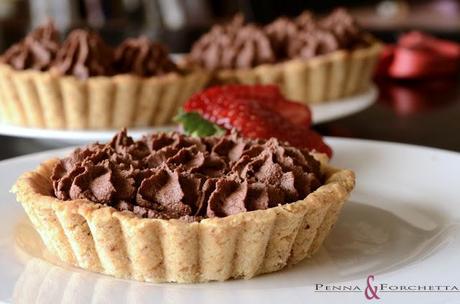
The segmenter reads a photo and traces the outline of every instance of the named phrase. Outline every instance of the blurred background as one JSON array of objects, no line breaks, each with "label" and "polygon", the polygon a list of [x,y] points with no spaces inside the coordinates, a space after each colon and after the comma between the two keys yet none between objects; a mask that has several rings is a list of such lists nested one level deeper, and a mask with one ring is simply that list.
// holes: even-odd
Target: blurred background
[{"label": "blurred background", "polygon": [[225,21],[238,12],[243,13],[247,20],[265,24],[282,15],[294,16],[306,9],[319,13],[326,13],[338,6],[347,7],[361,25],[384,41],[389,42],[394,41],[401,32],[417,29],[432,33],[440,37],[459,40],[460,36],[460,1],[452,0],[408,1],[343,1],[267,0],[261,1],[249,0],[77,0],[0,0],[0,49],[4,50],[12,43],[20,39],[33,27],[43,22],[48,16],[53,18],[62,35],[76,27],[89,27],[100,32],[106,40],[114,44],[129,36],[143,34],[167,44],[172,52],[187,52],[194,40],[214,23]]},{"label": "blurred background", "polygon": [[[214,24],[228,20],[236,13],[241,12],[248,21],[265,24],[282,15],[294,16],[307,9],[323,15],[338,6],[346,7],[362,26],[393,49],[402,34],[415,30],[456,43],[460,42],[460,1],[454,0],[410,1],[335,1],[267,0],[261,1],[247,0],[43,0],[0,0],[0,51],[5,49],[20,39],[32,28],[41,23],[48,17],[52,18],[63,36],[76,27],[89,27],[99,32],[110,44],[115,45],[125,38],[142,34],[166,44],[173,53],[188,52],[193,42]],[[396,79],[384,74],[375,77],[380,93],[377,103],[358,114],[315,126],[322,135],[375,139],[424,145],[460,151],[460,140],[457,134],[460,130],[460,89],[458,73],[445,76],[427,73],[423,77],[412,79]],[[25,139],[17,139],[0,136],[3,148],[0,154],[0,158],[5,158],[49,148]]]}]

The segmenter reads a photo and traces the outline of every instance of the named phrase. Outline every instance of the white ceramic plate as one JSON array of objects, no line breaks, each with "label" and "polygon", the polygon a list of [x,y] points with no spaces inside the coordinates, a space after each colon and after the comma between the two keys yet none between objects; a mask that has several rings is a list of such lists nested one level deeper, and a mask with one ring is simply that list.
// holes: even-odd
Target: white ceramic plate
[{"label": "white ceramic plate", "polygon": [[313,122],[313,124],[317,124],[326,122],[334,120],[340,118],[345,117],[363,110],[371,105],[376,101],[378,93],[377,87],[373,84],[369,89],[369,90],[363,93],[341,99],[329,101],[325,103],[311,106]]},{"label": "white ceramic plate", "polygon": [[[10,136],[36,139],[49,146],[61,146],[64,144],[79,144],[88,143],[96,141],[109,141],[118,130],[84,131],[53,130],[34,128],[30,128],[13,126],[0,122],[0,134]],[[376,100],[377,94],[377,88],[373,85],[368,91],[354,96],[328,102],[324,104],[311,106],[314,125],[346,116],[360,111],[368,107]],[[136,138],[148,132],[175,128],[172,126],[167,126],[163,128],[152,128],[130,129],[130,135]]]},{"label": "white ceramic plate", "polygon": [[[386,284],[386,290],[377,290],[376,295],[385,303],[458,303],[460,293],[451,290],[453,285],[460,289],[460,262],[460,201],[459,197],[460,173],[460,154],[441,150],[399,144],[345,139],[327,138],[335,151],[334,165],[355,169],[357,176],[357,188],[345,206],[337,225],[321,250],[312,259],[280,272],[261,276],[247,281],[239,280],[225,282],[189,285],[144,283],[117,279],[65,266],[57,266],[41,258],[43,246],[25,218],[25,214],[8,190],[20,173],[34,168],[40,162],[52,156],[63,155],[67,151],[59,150],[7,160],[0,163],[0,302],[37,303],[225,303],[364,303],[367,276],[375,275],[372,285]],[[451,286],[449,291],[388,291],[391,288],[415,288],[420,285],[424,290],[434,286]]]}]

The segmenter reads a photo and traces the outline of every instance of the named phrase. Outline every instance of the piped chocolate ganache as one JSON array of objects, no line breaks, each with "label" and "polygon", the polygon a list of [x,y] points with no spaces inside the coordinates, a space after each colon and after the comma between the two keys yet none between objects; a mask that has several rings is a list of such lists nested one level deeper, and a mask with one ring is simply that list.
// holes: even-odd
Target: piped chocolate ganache
[{"label": "piped chocolate ganache", "polygon": [[167,74],[173,72],[179,72],[179,69],[169,56],[167,49],[163,45],[154,42],[144,36],[136,38],[128,38],[119,45],[115,51],[114,56],[114,62],[116,69],[122,73],[131,73],[143,77],[157,76]]},{"label": "piped chocolate ganache", "polygon": [[54,168],[52,178],[54,193],[59,200],[86,199],[121,210],[128,210],[140,217],[168,219],[179,219],[187,221],[198,221],[204,218],[222,217],[248,211],[265,209],[282,204],[291,203],[304,198],[322,184],[320,165],[307,151],[291,147],[275,139],[263,140],[251,140],[240,137],[235,133],[221,137],[189,137],[176,132],[151,134],[136,142],[126,134],[126,130],[122,130],[107,144],[93,144],[83,148],[78,148],[69,156],[61,160]]},{"label": "piped chocolate ganache", "polygon": [[49,69],[59,49],[59,44],[58,33],[51,21],[49,21],[33,31],[19,42],[13,45],[8,49],[4,53],[0,58],[0,62],[7,64],[18,70],[30,69],[43,71]]},{"label": "piped chocolate ganache", "polygon": [[195,63],[208,69],[231,68],[247,68],[266,63],[275,63],[275,55],[268,36],[261,28],[253,24],[244,25],[244,21],[241,15],[236,15],[229,24],[213,26],[209,33],[202,36],[193,46],[188,61]]},{"label": "piped chocolate ganache", "polygon": [[114,70],[112,67],[112,61],[113,51],[102,39],[97,33],[78,29],[71,32],[59,50],[53,63],[51,69],[55,73],[61,75],[72,75],[80,79],[86,79],[92,76],[114,75]]},{"label": "piped chocolate ganache", "polygon": [[79,29],[72,30],[61,45],[58,32],[53,23],[50,21],[28,34],[24,39],[7,49],[0,57],[0,62],[8,65],[17,70],[24,70],[31,69],[45,72],[50,71],[59,76],[70,75],[83,80],[95,76],[111,76],[119,74],[131,74],[143,77],[161,76],[170,73],[180,73],[179,69],[169,56],[168,50],[162,45],[153,41],[146,37],[130,38],[125,39],[121,44],[113,48],[107,44],[98,33],[89,30]]},{"label": "piped chocolate ganache", "polygon": [[293,59],[301,58],[306,59],[344,49],[352,49],[368,45],[367,36],[358,25],[354,19],[346,10],[339,8],[327,15],[319,18],[307,10],[295,18],[281,17],[264,26],[256,24],[246,24],[239,14],[228,24],[213,26],[210,31],[202,36],[193,46],[190,54],[187,59],[192,64],[196,64],[208,69],[220,69],[249,68],[264,64],[271,64]]}]

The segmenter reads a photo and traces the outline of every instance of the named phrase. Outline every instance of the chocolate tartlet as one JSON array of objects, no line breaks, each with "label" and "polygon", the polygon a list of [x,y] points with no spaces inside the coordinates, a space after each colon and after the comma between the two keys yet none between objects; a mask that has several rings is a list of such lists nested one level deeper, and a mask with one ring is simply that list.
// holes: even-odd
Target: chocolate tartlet
[{"label": "chocolate tartlet", "polygon": [[199,69],[185,69],[177,65],[171,60],[167,51],[163,46],[145,37],[127,39],[115,48],[109,47],[97,33],[79,29],[72,31],[61,45],[54,25],[50,22],[33,31],[21,41],[8,49],[0,58],[0,109],[6,122],[15,125],[44,128],[61,129],[103,129],[127,127],[140,127],[162,125],[170,121],[185,100],[205,86],[209,78],[209,73]]},{"label": "chocolate tartlet", "polygon": [[331,168],[324,157],[291,147],[276,140],[248,140],[233,134],[222,137],[189,137],[177,133],[153,134],[135,142],[122,131],[108,144],[95,144],[76,150],[67,158],[49,160],[35,170],[20,177],[13,189],[48,249],[64,262],[89,270],[124,278],[156,282],[199,282],[237,278],[250,278],[256,275],[275,271],[298,262],[316,252],[336,221],[342,205],[355,185],[352,171]]},{"label": "chocolate tartlet", "polygon": [[282,17],[265,26],[244,23],[239,15],[230,24],[216,25],[195,43],[186,59],[189,65],[201,67],[215,72],[214,82],[220,84],[234,83],[253,84],[278,84],[288,98],[306,103],[316,103],[339,98],[357,93],[368,89],[380,49],[380,44],[358,26],[355,20],[343,9],[337,9],[321,19],[306,11],[295,18]]}]

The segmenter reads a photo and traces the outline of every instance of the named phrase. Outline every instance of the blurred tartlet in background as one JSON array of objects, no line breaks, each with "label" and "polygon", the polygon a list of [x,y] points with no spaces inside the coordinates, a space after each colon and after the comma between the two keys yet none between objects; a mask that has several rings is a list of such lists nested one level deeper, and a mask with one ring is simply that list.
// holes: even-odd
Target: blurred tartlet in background
[{"label": "blurred tartlet in background", "polygon": [[231,23],[215,26],[195,43],[185,60],[189,66],[204,68],[214,72],[213,82],[219,84],[237,83],[248,84],[278,84],[288,98],[310,104],[344,97],[365,90],[369,87],[380,49],[380,44],[372,36],[361,29],[345,9],[336,9],[327,16],[319,18],[307,11],[295,18],[280,17],[264,27],[254,24],[246,24],[241,16],[236,16]]},{"label": "blurred tartlet in background", "polygon": [[207,83],[209,73],[203,70],[192,70],[179,67],[170,59],[167,51],[163,46],[144,37],[127,39],[115,48],[108,46],[99,35],[93,32],[79,29],[72,31],[61,45],[53,22],[48,22],[31,32],[21,41],[7,49],[0,58],[0,105],[3,118],[8,124],[31,127],[59,129],[103,129],[125,127],[140,127],[162,125],[170,121],[185,100]]}]

